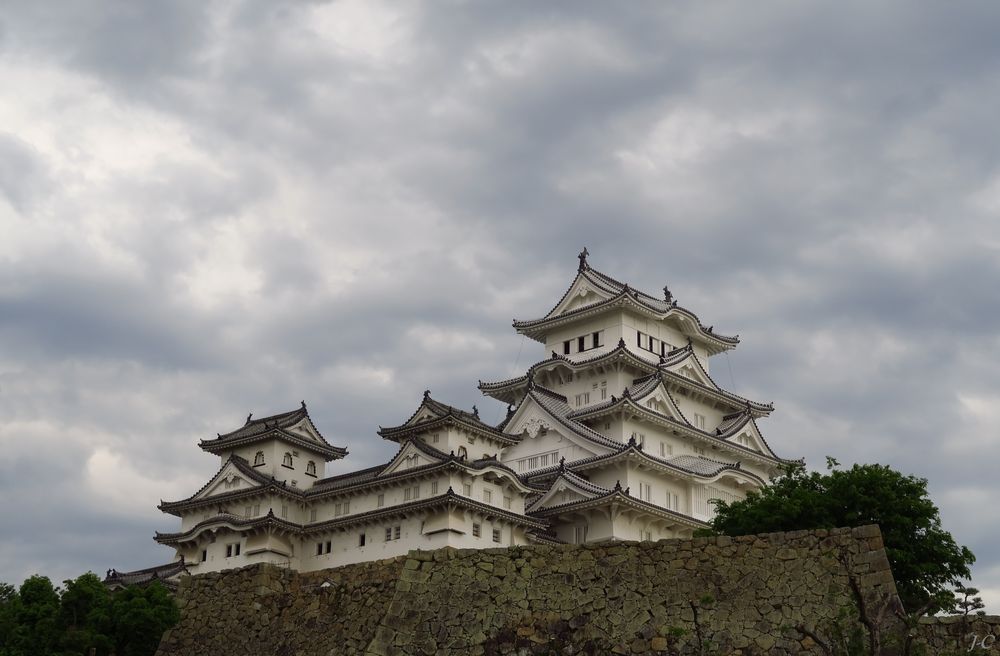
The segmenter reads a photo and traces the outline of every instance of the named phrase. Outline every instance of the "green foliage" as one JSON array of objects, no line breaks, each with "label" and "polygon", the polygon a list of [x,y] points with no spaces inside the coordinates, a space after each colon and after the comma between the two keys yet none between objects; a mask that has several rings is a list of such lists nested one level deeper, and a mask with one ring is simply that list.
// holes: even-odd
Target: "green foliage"
[{"label": "green foliage", "polygon": [[159,582],[144,588],[130,588],[114,593],[109,592],[97,576],[89,572],[73,580],[66,580],[62,590],[54,587],[48,578],[35,575],[26,580],[19,589],[0,582],[0,656],[64,656],[86,654],[95,648],[97,656],[152,656],[164,631],[178,621],[179,612],[169,592]]},{"label": "green foliage", "polygon": [[967,547],[957,545],[951,535],[941,528],[939,511],[927,495],[927,480],[902,474],[882,465],[855,465],[849,470],[834,470],[838,463],[828,457],[829,473],[807,472],[803,466],[791,466],[770,485],[740,501],[731,503],[719,502],[711,528],[716,532],[728,535],[741,535],[764,532],[843,527],[879,524],[901,601],[910,612],[927,606],[931,612],[952,607],[954,598],[948,587],[970,577],[969,568],[976,558]]}]

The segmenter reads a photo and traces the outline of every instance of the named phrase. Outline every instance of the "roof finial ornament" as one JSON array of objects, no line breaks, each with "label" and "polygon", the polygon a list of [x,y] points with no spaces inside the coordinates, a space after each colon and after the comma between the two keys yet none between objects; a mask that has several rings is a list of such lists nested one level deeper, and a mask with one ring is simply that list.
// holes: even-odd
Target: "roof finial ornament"
[{"label": "roof finial ornament", "polygon": [[252,417],[252,413],[251,411],[248,415],[246,422],[248,425],[251,421]]},{"label": "roof finial ornament", "polygon": [[559,468],[560,472],[565,472],[565,457],[561,457],[559,463]]},{"label": "roof finial ornament", "polygon": [[663,288],[665,302],[669,305],[673,299],[673,295],[666,284]]},{"label": "roof finial ornament", "polygon": [[551,353],[551,357],[552,359],[556,359],[559,357],[555,350],[552,350]]},{"label": "roof finial ornament", "polygon": [[632,447],[636,446],[636,438],[634,432],[630,437],[628,444],[631,448]]},{"label": "roof finial ornament", "polygon": [[423,393],[423,397],[425,401],[426,400],[429,399],[430,395],[430,391],[429,389],[425,389]]},{"label": "roof finial ornament", "polygon": [[585,246],[578,256],[580,261],[578,271],[582,272],[588,269],[589,267],[587,260],[589,253],[588,249]]},{"label": "roof finial ornament", "polygon": [[616,485],[615,483],[614,490],[616,491],[620,491],[622,490],[620,480],[616,480]]},{"label": "roof finial ornament", "polygon": [[304,411],[306,408],[306,403],[303,399],[301,402],[301,407]]},{"label": "roof finial ornament", "polygon": [[478,409],[476,405],[473,405],[472,408],[473,415],[478,419],[479,417],[479,413]]}]

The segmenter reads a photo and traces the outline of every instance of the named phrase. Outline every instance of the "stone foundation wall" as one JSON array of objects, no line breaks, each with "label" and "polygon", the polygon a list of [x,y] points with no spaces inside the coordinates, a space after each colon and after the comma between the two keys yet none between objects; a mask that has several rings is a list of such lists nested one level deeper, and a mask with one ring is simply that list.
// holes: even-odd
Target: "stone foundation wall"
[{"label": "stone foundation wall", "polygon": [[918,626],[916,644],[925,647],[924,651],[929,655],[938,656],[949,654],[968,654],[984,656],[991,654],[1000,655],[1000,616],[955,616],[943,617],[922,618]]},{"label": "stone foundation wall", "polygon": [[638,543],[513,547],[504,549],[413,552],[407,557],[302,574],[263,565],[184,579],[180,588],[181,622],[162,640],[158,656],[355,655],[377,656],[431,654],[822,654],[818,641],[830,642],[837,633],[857,630],[859,595],[870,605],[899,603],[877,526],[856,528]]}]

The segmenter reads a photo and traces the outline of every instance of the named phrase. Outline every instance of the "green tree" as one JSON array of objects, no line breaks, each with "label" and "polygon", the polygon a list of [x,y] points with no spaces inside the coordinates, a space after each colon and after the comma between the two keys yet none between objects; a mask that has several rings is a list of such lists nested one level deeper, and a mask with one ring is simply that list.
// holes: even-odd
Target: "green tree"
[{"label": "green tree", "polygon": [[34,575],[23,582],[13,603],[12,613],[14,625],[3,656],[54,656],[59,654],[59,642],[61,634],[59,619],[59,594],[47,577]]},{"label": "green tree", "polygon": [[112,615],[114,622],[114,639],[117,656],[150,656],[154,654],[164,631],[174,625],[179,620],[179,611],[174,600],[163,585],[157,582],[145,587],[130,587],[115,593],[112,600]]},{"label": "green tree", "polygon": [[17,589],[12,585],[0,582],[0,656],[6,656],[9,652],[9,647],[16,624],[16,608],[19,604]]},{"label": "green tree", "polygon": [[60,601],[60,617],[63,633],[60,644],[65,652],[75,654],[87,654],[91,648],[96,648],[98,656],[104,656],[110,653],[113,646],[111,635],[113,628],[111,613],[111,595],[97,575],[89,572],[73,580],[64,580],[64,588]]},{"label": "green tree", "polygon": [[878,464],[856,465],[847,470],[836,469],[836,461],[828,457],[828,473],[807,472],[803,465],[791,466],[768,486],[757,492],[751,492],[746,499],[730,503],[717,502],[717,513],[711,524],[714,532],[729,535],[741,535],[764,532],[858,526],[869,524],[879,524],[902,604],[911,612],[925,609],[931,612],[953,608],[954,597],[948,587],[970,577],[969,568],[976,558],[968,548],[957,545],[951,535],[942,529],[938,509],[927,495],[927,481]]}]

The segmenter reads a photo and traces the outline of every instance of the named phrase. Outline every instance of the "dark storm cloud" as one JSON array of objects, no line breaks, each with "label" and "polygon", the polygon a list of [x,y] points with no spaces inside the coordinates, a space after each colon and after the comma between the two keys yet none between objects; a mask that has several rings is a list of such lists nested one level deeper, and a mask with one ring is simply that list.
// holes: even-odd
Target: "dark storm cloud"
[{"label": "dark storm cloud", "polygon": [[[1000,100],[1000,47],[993,34],[1000,9],[992,3],[940,6],[905,3],[669,5],[659,3],[338,3],[67,3],[58,10],[25,1],[0,17],[0,78],[7,77],[11,100],[0,116],[0,344],[0,442],[55,449],[53,468],[67,484],[43,492],[37,467],[5,467],[0,488],[12,506],[37,504],[50,528],[29,516],[16,518],[18,538],[0,551],[0,578],[13,580],[39,569],[62,579],[85,568],[138,567],[168,556],[149,541],[150,530],[175,528],[153,508],[158,496],[185,495],[212,474],[219,463],[196,449],[197,440],[306,400],[322,432],[352,452],[335,472],[385,461],[395,450],[374,431],[407,419],[427,387],[438,397],[501,418],[504,408],[477,393],[476,380],[504,379],[543,357],[540,345],[512,333],[509,319],[542,316],[565,290],[585,244],[596,267],[655,294],[667,282],[680,301],[722,332],[742,334],[741,348],[712,362],[716,381],[778,407],[762,428],[777,451],[821,466],[826,453],[845,461],[881,461],[928,478],[950,528],[980,556],[976,582],[1000,604],[999,523],[980,523],[966,499],[996,498],[1000,490],[989,468],[1000,452],[991,428],[1000,400],[1000,284],[1000,170],[994,124]],[[81,548],[74,562],[45,546],[72,535]]]}]

